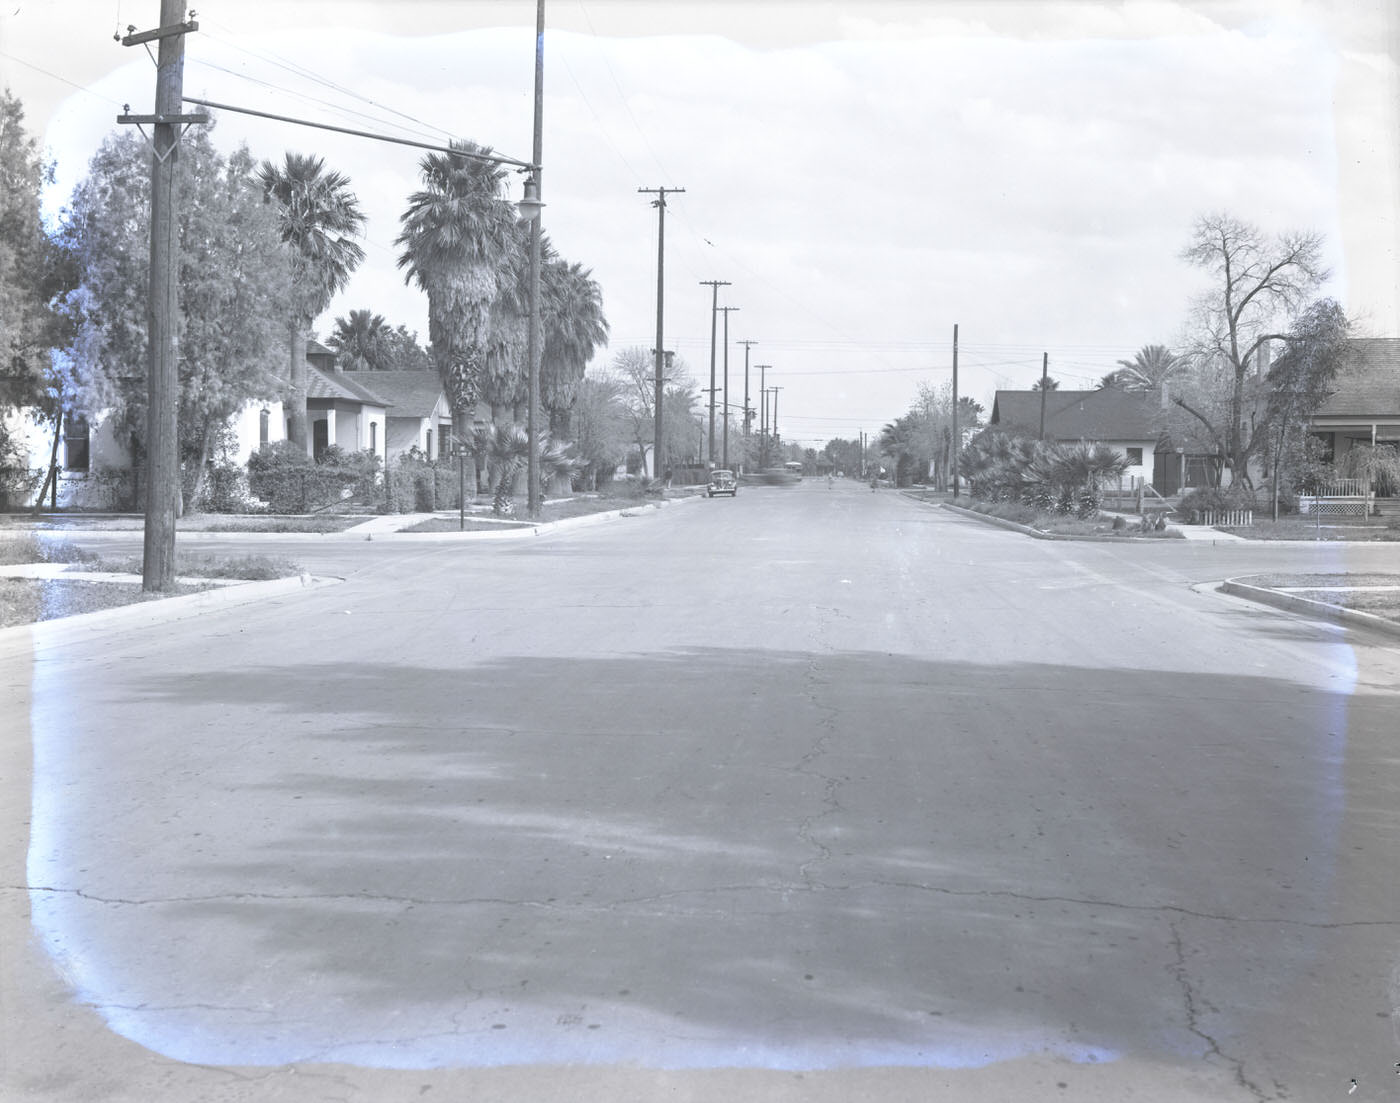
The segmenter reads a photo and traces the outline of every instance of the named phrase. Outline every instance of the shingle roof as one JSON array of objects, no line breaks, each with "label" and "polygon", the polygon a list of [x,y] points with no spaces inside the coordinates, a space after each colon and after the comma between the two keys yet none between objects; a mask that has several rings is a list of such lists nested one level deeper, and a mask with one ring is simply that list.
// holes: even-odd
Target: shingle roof
[{"label": "shingle roof", "polygon": [[437,371],[353,371],[341,373],[342,378],[368,388],[388,401],[393,417],[429,417],[444,391]]},{"label": "shingle roof", "polygon": [[[1051,390],[1045,396],[1045,436],[1059,440],[1120,441],[1156,440],[1161,432],[1155,423],[1157,404],[1155,396],[1125,391],[1115,386],[1086,391]],[[995,397],[989,423],[1004,429],[1015,429],[1038,436],[1040,426],[1041,392],[998,390]]]},{"label": "shingle roof", "polygon": [[1400,417],[1400,338],[1367,338],[1348,341],[1353,354],[1337,375],[1334,394],[1320,407],[1315,416]]},{"label": "shingle roof", "polygon": [[347,373],[322,370],[308,363],[307,374],[307,399],[348,400],[381,407],[388,407],[388,402],[370,389],[349,379]]}]

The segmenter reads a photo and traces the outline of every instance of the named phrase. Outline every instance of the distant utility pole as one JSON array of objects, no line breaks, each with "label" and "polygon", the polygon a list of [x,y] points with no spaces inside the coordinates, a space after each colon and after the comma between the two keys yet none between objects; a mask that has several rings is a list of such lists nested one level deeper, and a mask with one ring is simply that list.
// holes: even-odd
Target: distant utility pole
[{"label": "distant utility pole", "polygon": [[718,309],[724,313],[724,345],[723,368],[723,425],[722,448],[722,468],[729,469],[728,446],[729,409],[728,394],[729,368],[728,364],[729,342],[728,332],[729,324],[729,314],[741,308],[731,306],[727,306]]},{"label": "distant utility pole", "polygon": [[652,474],[654,478],[661,475],[663,436],[663,372],[664,276],[664,220],[667,194],[684,193],[685,188],[638,188],[638,193],[655,194],[659,197],[651,203],[658,211],[657,316],[654,363],[655,384],[654,407],[654,453]]},{"label": "distant utility pole", "polygon": [[148,389],[145,528],[144,532],[143,591],[162,592],[172,589],[175,581],[175,530],[180,494],[178,454],[178,295],[179,247],[177,210],[179,203],[177,168],[181,127],[209,121],[206,114],[180,115],[183,91],[184,35],[198,29],[198,23],[184,20],[185,0],[161,0],[160,25],[156,30],[130,33],[120,41],[127,47],[159,40],[154,115],[118,115],[118,123],[152,126],[151,226],[148,315]]},{"label": "distant utility pole", "polygon": [[760,364],[756,366],[760,373],[760,471],[767,466],[767,428],[766,424],[767,402],[767,393],[765,384],[766,370],[772,365]]},{"label": "distant utility pole", "polygon": [[744,392],[743,415],[743,434],[746,447],[745,455],[747,459],[747,445],[750,433],[750,411],[749,407],[750,399],[749,389],[750,371],[750,347],[758,342],[746,339],[737,343],[744,345],[745,352]]},{"label": "distant utility pole", "polygon": [[772,433],[775,442],[779,440],[778,419],[778,393],[783,387],[776,386],[770,389],[773,394]]},{"label": "distant utility pole", "polygon": [[958,324],[954,323],[953,332],[952,393],[952,413],[951,470],[954,500],[959,497],[958,471],[958,454],[960,450],[960,441],[958,419]]},{"label": "distant utility pole", "polygon": [[710,280],[699,282],[703,285],[712,286],[712,314],[709,401],[708,460],[713,463],[715,444],[715,405],[716,383],[716,333],[718,312],[717,295],[719,286],[730,286],[729,281]]},{"label": "distant utility pole", "polygon": [[1043,358],[1040,401],[1039,440],[1044,441],[1045,431],[1046,397],[1048,386],[1048,352],[1044,352]]}]

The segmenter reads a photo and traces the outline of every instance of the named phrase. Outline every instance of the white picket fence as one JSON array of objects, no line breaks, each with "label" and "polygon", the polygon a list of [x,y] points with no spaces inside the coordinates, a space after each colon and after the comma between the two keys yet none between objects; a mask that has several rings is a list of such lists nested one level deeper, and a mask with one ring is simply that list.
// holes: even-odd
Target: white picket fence
[{"label": "white picket fence", "polygon": [[1201,524],[1208,526],[1220,526],[1233,527],[1248,526],[1253,524],[1253,511],[1249,509],[1237,509],[1235,510],[1206,510],[1201,513]]},{"label": "white picket fence", "polygon": [[1319,518],[1323,516],[1345,516],[1366,517],[1374,511],[1374,495],[1366,479],[1341,479],[1320,488],[1320,493],[1313,495],[1300,495],[1298,501],[1299,514],[1312,514]]}]

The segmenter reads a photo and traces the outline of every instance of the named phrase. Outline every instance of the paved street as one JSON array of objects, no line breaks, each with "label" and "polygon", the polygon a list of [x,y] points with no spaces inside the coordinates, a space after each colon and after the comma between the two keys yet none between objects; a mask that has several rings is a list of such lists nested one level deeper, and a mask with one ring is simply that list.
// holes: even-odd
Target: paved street
[{"label": "paved street", "polygon": [[1394,1099],[1397,1044],[1400,642],[1255,607],[1198,584],[1262,570],[1394,570],[1394,547],[1038,542],[856,483],[759,490],[513,542],[302,541],[285,553],[341,583],[137,630],[40,629],[35,646],[0,648],[8,717],[2,746],[4,1100],[617,1100]]}]

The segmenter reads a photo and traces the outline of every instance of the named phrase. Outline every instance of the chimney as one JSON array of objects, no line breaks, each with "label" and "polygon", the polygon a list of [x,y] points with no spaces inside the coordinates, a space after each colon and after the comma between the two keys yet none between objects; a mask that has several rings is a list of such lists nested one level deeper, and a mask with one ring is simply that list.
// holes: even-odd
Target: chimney
[{"label": "chimney", "polygon": [[1267,337],[1260,345],[1257,354],[1257,369],[1256,373],[1259,378],[1263,378],[1267,375],[1271,365],[1271,344]]}]

